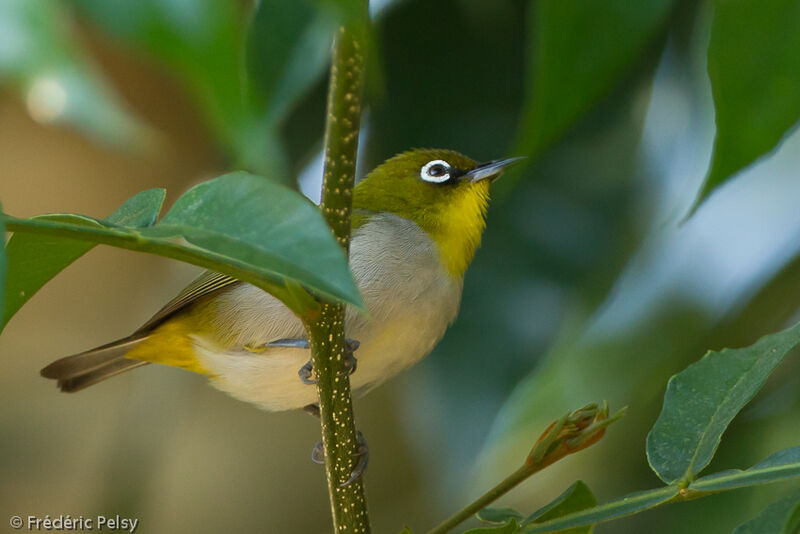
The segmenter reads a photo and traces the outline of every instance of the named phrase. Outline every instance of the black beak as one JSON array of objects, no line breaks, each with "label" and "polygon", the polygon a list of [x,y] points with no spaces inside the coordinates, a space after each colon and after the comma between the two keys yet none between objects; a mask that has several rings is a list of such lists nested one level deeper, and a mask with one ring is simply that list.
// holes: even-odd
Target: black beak
[{"label": "black beak", "polygon": [[527,159],[524,157],[514,157],[504,159],[496,160],[481,164],[463,175],[463,179],[473,182],[477,182],[486,179],[493,179],[498,177],[507,167],[524,159]]}]

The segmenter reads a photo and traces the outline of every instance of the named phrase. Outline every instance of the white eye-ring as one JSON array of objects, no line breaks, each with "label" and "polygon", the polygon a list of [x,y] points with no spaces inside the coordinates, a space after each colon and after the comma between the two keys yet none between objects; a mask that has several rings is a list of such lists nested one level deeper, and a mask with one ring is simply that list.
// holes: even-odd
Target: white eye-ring
[{"label": "white eye-ring", "polygon": [[432,160],[424,165],[421,169],[420,175],[423,180],[434,183],[442,183],[450,179],[450,166],[445,160]]}]

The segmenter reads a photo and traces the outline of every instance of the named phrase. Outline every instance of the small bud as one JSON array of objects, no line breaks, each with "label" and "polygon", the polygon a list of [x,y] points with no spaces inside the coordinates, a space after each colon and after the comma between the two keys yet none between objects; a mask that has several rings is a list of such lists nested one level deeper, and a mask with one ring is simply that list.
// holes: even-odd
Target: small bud
[{"label": "small bud", "polygon": [[626,408],[622,409],[612,416],[608,417],[608,404],[604,401],[602,405],[590,404],[566,415],[550,424],[537,441],[528,456],[525,463],[529,467],[539,469],[546,467],[568,455],[584,449],[596,443],[604,436],[606,428],[625,414]]}]

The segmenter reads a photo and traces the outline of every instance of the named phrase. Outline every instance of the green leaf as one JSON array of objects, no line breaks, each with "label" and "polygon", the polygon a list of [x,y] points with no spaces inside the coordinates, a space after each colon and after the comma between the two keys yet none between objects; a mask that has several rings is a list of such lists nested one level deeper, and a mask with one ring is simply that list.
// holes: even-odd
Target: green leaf
[{"label": "green leaf", "polygon": [[282,0],[262,0],[253,19],[248,36],[248,48],[247,67],[256,95],[264,100],[267,113],[272,121],[280,120],[297,100],[305,94],[321,77],[330,60],[330,52],[338,17],[334,9],[323,10],[321,3],[304,0],[289,2]]},{"label": "green leaf", "polygon": [[528,85],[533,87],[523,113],[520,142],[512,152],[536,157],[566,131],[577,119],[620,82],[625,72],[648,48],[665,27],[673,5],[674,0],[592,0],[579,2],[558,0],[542,0],[531,5],[532,21],[531,66]]},{"label": "green leaf", "polygon": [[151,226],[155,223],[160,212],[166,195],[166,190],[160,187],[140,192],[126,201],[113,213],[104,220],[106,222],[121,226],[140,228]]},{"label": "green leaf", "polygon": [[[255,285],[275,295],[299,314],[303,310],[295,283],[328,298],[352,304],[363,310],[364,306],[344,255],[317,207],[298,193],[263,178],[240,172],[226,175],[197,186],[180,198],[162,221],[153,226],[140,228],[107,224],[82,216],[68,215],[64,221],[47,218],[19,219],[5,216],[7,227],[15,233],[29,233],[69,240],[104,244],[163,256],[198,265]],[[173,241],[177,237],[183,237],[189,244]]]},{"label": "green leaf", "polygon": [[709,173],[699,195],[698,203],[733,175],[776,147],[787,132],[800,118],[800,37],[797,30],[800,19],[800,0],[716,0],[708,56],[708,67],[715,107],[717,130]]},{"label": "green leaf", "polygon": [[660,505],[675,499],[679,494],[679,488],[674,485],[661,488],[634,493],[608,503],[540,523],[534,524],[529,524],[524,527],[524,532],[528,534],[558,532],[568,529],[582,527],[631,515]]},{"label": "green leaf", "polygon": [[[6,324],[21,307],[45,284],[65,268],[94,247],[95,243],[51,236],[22,233],[15,233],[9,240],[6,247],[8,256],[8,292],[3,308],[2,325]],[[166,194],[163,189],[151,189],[140,193],[128,200],[104,221],[118,226],[141,227],[150,226],[155,222]],[[34,220],[102,228],[104,224],[94,219],[72,214],[54,214],[34,217]]]},{"label": "green leaf", "polygon": [[[577,481],[552,502],[534,513],[523,521],[523,526],[536,524],[555,519],[587,509],[597,506],[597,501],[593,494],[586,484],[582,481]],[[592,531],[592,525],[578,527],[557,531],[563,534],[590,534]],[[522,532],[528,532],[524,527]]]},{"label": "green leaf", "polygon": [[796,534],[800,529],[800,492],[795,492],[770,505],[766,508],[757,516],[751,520],[741,525],[734,530],[732,534]]},{"label": "green leaf", "polygon": [[123,145],[137,144],[144,140],[146,129],[121,103],[109,85],[100,75],[76,41],[72,30],[73,20],[62,3],[48,0],[3,0],[0,4],[0,82],[13,84],[25,100],[30,114],[35,120],[45,123],[68,123],[100,142]]},{"label": "green leaf", "polygon": [[474,528],[464,532],[464,534],[513,534],[519,531],[519,523],[515,517],[510,517],[501,525]]},{"label": "green leaf", "polygon": [[490,523],[506,523],[511,518],[521,520],[525,517],[519,512],[510,508],[493,508],[489,507],[483,509],[476,514],[476,516],[479,520]]},{"label": "green leaf", "polygon": [[647,456],[651,467],[662,480],[669,483],[680,480],[692,480],[711,460],[729,423],[760,389],[766,379],[787,353],[800,342],[800,323],[783,331],[763,337],[750,347],[735,349],[725,349],[719,352],[708,352],[703,358],[669,380],[662,410],[647,438]]},{"label": "green leaf", "polygon": [[760,463],[746,470],[728,470],[697,479],[688,488],[695,491],[706,492],[711,492],[769,483],[791,478],[800,477],[800,446],[776,452]]},{"label": "green leaf", "polygon": [[311,287],[328,296],[354,303],[360,303],[360,296],[353,280],[344,254],[315,205],[294,191],[261,177],[242,172],[235,172],[206,182],[195,187],[182,196],[160,222],[144,234],[160,237],[179,236],[200,247],[269,270],[281,276]]},{"label": "green leaf", "polygon": [[[44,235],[21,233],[13,233],[6,246],[9,264],[6,297],[3,310],[3,325],[7,324],[20,308],[46,283],[69,265],[94,247],[94,243],[79,241]],[[82,217],[66,214],[60,215],[54,214],[35,217],[30,220],[102,227],[99,222]]]}]

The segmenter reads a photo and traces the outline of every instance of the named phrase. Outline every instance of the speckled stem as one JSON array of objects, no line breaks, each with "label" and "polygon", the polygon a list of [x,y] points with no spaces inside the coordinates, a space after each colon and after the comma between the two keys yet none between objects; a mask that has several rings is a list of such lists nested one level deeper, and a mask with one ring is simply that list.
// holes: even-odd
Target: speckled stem
[{"label": "speckled stem", "polygon": [[[356,431],[352,406],[349,376],[342,372],[345,353],[344,306],[324,302],[319,316],[307,323],[311,347],[313,368],[317,379],[323,444],[325,451],[327,480],[335,529],[335,533],[369,533],[370,528],[362,480],[343,486],[358,461]],[[334,42],[326,118],[324,175],[320,208],[341,246],[348,252],[350,242],[352,195],[354,184],[364,78],[365,31],[367,22],[367,0],[352,0],[361,4],[360,10],[339,29]]]}]

